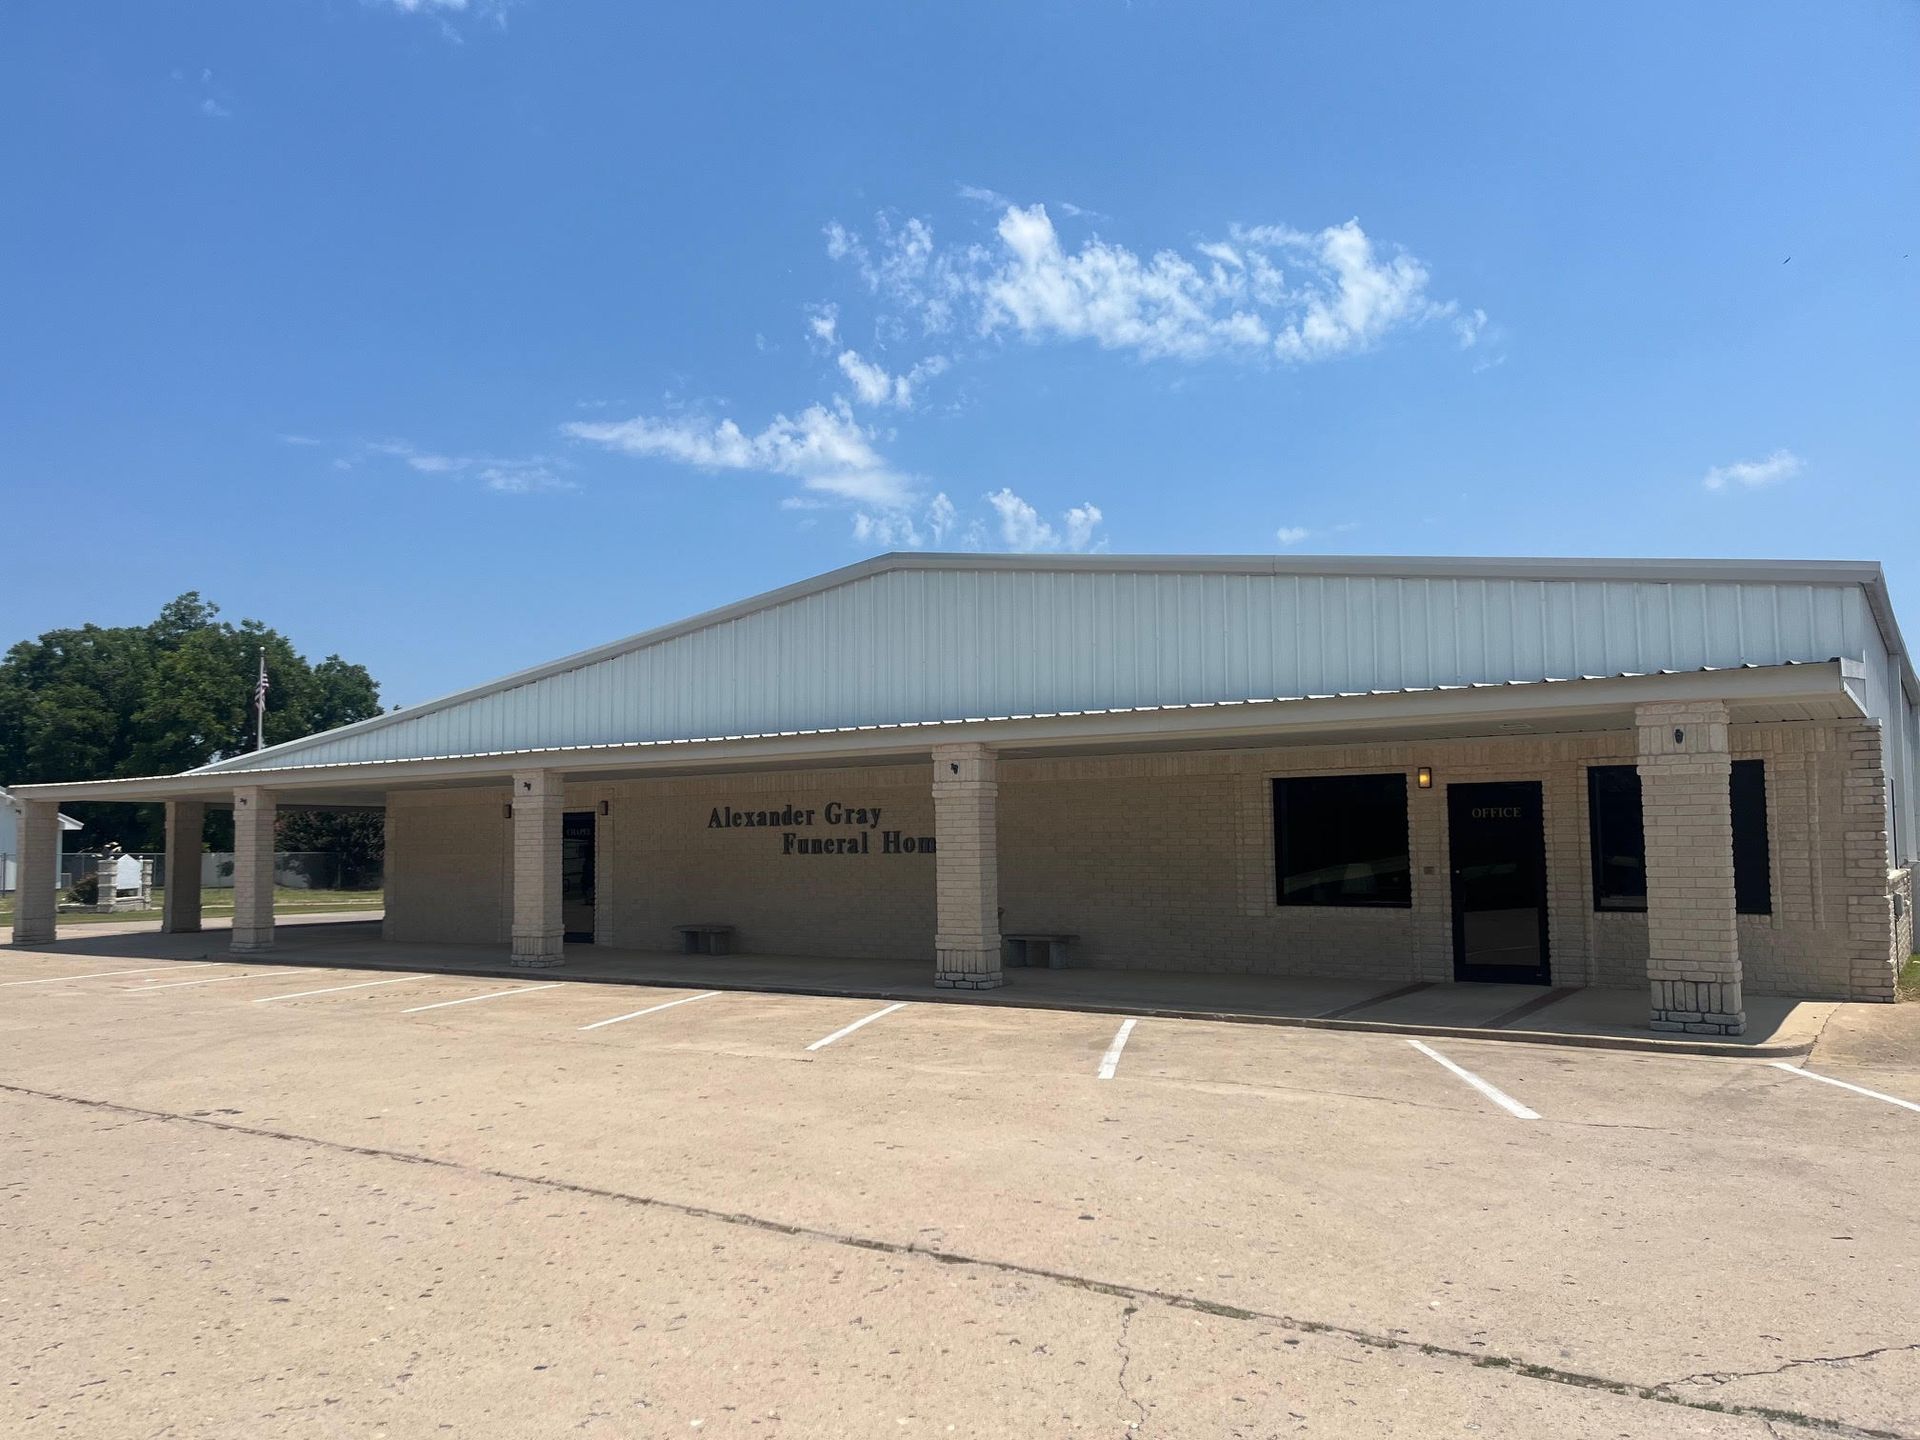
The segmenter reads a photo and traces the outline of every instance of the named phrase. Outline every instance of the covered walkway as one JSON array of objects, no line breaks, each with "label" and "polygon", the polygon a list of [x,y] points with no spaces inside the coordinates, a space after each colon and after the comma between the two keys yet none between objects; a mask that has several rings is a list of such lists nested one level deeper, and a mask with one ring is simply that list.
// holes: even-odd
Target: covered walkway
[{"label": "covered walkway", "polygon": [[[1447,983],[1386,985],[1378,981],[1103,969],[1015,969],[1001,989],[960,991],[932,984],[922,962],[762,955],[706,956],[572,944],[543,980],[955,1003],[1221,1020],[1227,1022],[1455,1036],[1669,1053],[1767,1058],[1805,1054],[1840,1004],[1758,996],[1749,1002],[1747,1033],[1739,1037],[1654,1037],[1644,1027],[1644,994],[1636,989],[1590,987],[1546,990],[1526,985]],[[249,963],[524,979],[505,946],[383,941],[377,916],[282,921],[272,953],[247,957]],[[134,961],[218,959],[228,953],[223,921],[210,921],[199,934],[159,933],[150,926],[71,926],[58,941],[6,948]]]}]

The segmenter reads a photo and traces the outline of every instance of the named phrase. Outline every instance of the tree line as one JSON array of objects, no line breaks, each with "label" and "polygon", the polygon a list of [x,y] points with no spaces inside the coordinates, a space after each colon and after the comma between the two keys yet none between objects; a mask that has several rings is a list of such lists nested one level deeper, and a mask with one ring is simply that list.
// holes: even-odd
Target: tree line
[{"label": "tree line", "polygon": [[[382,713],[377,685],[366,668],[334,654],[312,663],[280,632],[252,618],[233,625],[195,591],[168,602],[148,625],[57,629],[14,645],[0,661],[0,785],[171,774],[254,749],[253,693],[262,648],[270,680],[264,723],[265,744],[277,744]],[[162,806],[76,803],[61,807],[87,827],[67,843],[71,849],[93,849],[112,841],[129,850],[158,850],[165,840]],[[357,816],[295,815],[284,817],[279,844],[286,849],[364,849],[377,841],[379,826]],[[231,818],[218,812],[209,818],[208,837],[218,850],[230,846]]]}]

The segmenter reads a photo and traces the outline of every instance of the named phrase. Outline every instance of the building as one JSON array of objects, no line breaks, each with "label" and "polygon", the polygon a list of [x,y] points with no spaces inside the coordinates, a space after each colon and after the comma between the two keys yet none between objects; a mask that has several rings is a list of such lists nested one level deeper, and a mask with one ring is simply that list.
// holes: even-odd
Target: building
[{"label": "building", "polygon": [[[523,966],[561,965],[568,942],[658,951],[676,946],[678,925],[727,925],[739,949],[791,956],[919,958],[944,986],[991,987],[1007,981],[1002,936],[1068,934],[1073,963],[1104,967],[1647,987],[1655,1029],[1738,1034],[1746,993],[1884,1001],[1911,946],[1912,863],[1920,811],[1920,691],[1877,564],[1728,561],[887,555],[422,705],[172,777],[27,787],[26,866],[46,870],[56,801],[165,800],[171,836],[196,837],[204,805],[233,806],[237,838],[235,950],[272,943],[271,844],[276,806],[384,806],[388,826],[387,936],[395,941],[500,943]],[[16,935],[43,940],[54,919],[36,903],[21,903]],[[197,928],[197,899],[168,893],[172,929]]]},{"label": "building", "polygon": [[[6,789],[0,787],[0,894],[13,894],[18,882],[19,827],[22,813],[22,802]],[[63,814],[57,814],[54,836],[55,845],[53,871],[55,888],[65,883],[65,834],[83,829],[83,822]]]}]

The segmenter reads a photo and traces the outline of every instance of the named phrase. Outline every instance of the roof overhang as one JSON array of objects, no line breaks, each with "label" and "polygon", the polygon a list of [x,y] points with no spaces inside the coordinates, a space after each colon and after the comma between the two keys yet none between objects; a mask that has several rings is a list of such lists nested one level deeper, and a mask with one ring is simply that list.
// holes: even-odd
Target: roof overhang
[{"label": "roof overhang", "polygon": [[1858,661],[1836,660],[1786,665],[1167,706],[1058,714],[993,717],[474,754],[394,761],[330,763],[224,773],[201,770],[170,776],[14,787],[16,794],[37,800],[150,802],[169,799],[226,799],[238,784],[269,788],[290,805],[380,804],[389,790],[497,782],[519,770],[556,769],[575,779],[922,761],[934,746],[979,741],[1012,756],[1373,741],[1566,734],[1631,728],[1636,705],[1664,700],[1723,701],[1736,723],[1833,721],[1864,716],[1865,669]]}]

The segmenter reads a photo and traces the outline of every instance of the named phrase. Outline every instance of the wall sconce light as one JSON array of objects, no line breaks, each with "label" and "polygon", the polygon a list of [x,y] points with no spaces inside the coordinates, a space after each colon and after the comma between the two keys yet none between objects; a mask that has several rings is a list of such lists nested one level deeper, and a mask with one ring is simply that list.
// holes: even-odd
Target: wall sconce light
[{"label": "wall sconce light", "polygon": [[1431,766],[1418,766],[1416,772],[1416,785],[1419,790],[1430,790],[1433,786],[1433,772]]},{"label": "wall sconce light", "polygon": [[610,802],[603,798],[599,803],[599,814],[604,817],[610,815]]},{"label": "wall sconce light", "polygon": [[511,820],[513,814],[513,805],[509,802],[503,805],[503,818]]}]

